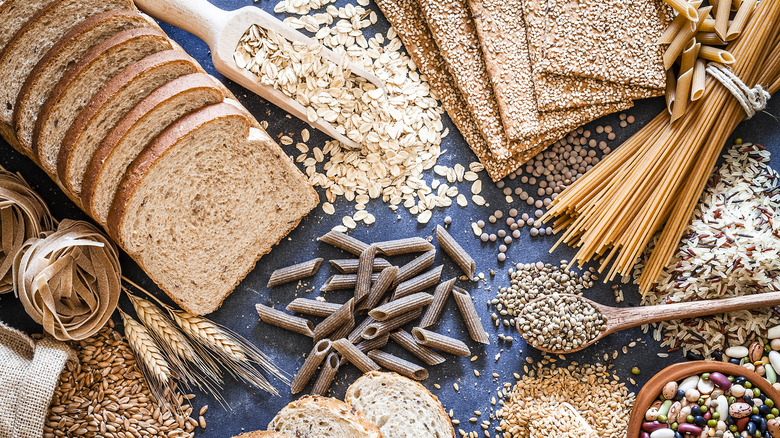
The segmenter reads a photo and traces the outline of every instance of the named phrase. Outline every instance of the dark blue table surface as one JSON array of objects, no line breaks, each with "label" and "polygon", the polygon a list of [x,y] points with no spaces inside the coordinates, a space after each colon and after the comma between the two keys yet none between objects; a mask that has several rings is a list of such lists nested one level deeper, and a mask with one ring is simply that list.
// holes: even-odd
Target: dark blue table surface
[{"label": "dark blue table surface", "polygon": [[[449,215],[453,220],[450,229],[477,261],[478,271],[485,273],[486,281],[478,283],[458,282],[460,286],[470,290],[491,337],[491,344],[486,346],[467,340],[477,359],[448,357],[445,364],[430,368],[430,378],[423,382],[461,422],[460,429],[482,433],[479,423],[489,420],[494,410],[489,401],[503,382],[514,382],[513,373],[522,373],[527,355],[537,360],[542,356],[518,340],[510,344],[498,341],[497,333],[516,336],[514,330],[489,326],[491,311],[483,303],[493,298],[498,289],[509,284],[507,273],[513,263],[542,261],[556,263],[573,255],[568,247],[548,253],[555,236],[531,237],[526,228],[521,238],[509,246],[506,263],[496,262],[497,243],[481,243],[470,231],[470,221],[487,218],[495,208],[509,209],[500,190],[482,173],[484,184],[483,195],[492,207],[469,206],[435,210],[428,225],[420,225],[401,207],[397,214],[379,201],[373,201],[366,207],[377,219],[373,226],[359,225],[352,235],[368,242],[408,236],[430,236],[434,227]],[[319,287],[331,273],[330,267],[324,264],[315,278],[298,288],[293,284],[271,289],[264,287],[273,269],[318,256],[327,259],[346,257],[343,252],[317,242],[316,238],[340,223],[342,216],[354,213],[351,203],[340,198],[335,204],[337,214],[329,216],[316,209],[256,267],[210,318],[233,329],[260,347],[284,370],[294,374],[311,348],[311,340],[258,322],[254,303],[284,306],[295,297],[316,297]],[[265,428],[276,412],[294,397],[280,384],[281,397],[273,397],[230,379],[222,393],[230,408],[224,411],[212,397],[199,394],[194,400],[196,411],[203,405],[210,405],[206,431],[197,429],[197,436],[205,438],[229,437],[240,432]],[[661,350],[656,342],[638,328],[609,336],[600,343],[568,358],[585,363],[603,362],[603,355],[620,349],[631,341],[641,339],[637,346],[609,361],[623,378],[633,377],[640,385],[664,366],[683,359],[679,353],[672,353],[665,360],[656,356]],[[56,218],[89,219],[31,162],[0,139],[0,164],[13,172],[19,171],[47,202]],[[780,100],[773,99],[766,111],[739,126],[734,136],[766,146],[774,155],[773,162],[780,160]],[[258,119],[269,122],[268,132],[275,138],[284,133],[298,135],[306,125],[226,79],[226,84]],[[614,148],[637,130],[664,106],[659,99],[640,102],[625,113],[636,116],[637,123],[620,129],[617,113],[588,124],[592,132],[597,124],[610,124],[616,128],[617,139],[609,144]],[[438,162],[450,166],[460,163],[466,166],[476,158],[446,115],[444,123],[451,133],[441,146],[448,151]],[[179,29],[163,24],[163,28],[210,73],[222,79],[211,63],[209,48],[197,38]],[[14,294],[0,295],[0,319],[31,333],[42,331],[26,316]],[[454,304],[449,302],[437,329],[466,340],[468,336]],[[121,254],[123,274],[167,299],[128,256]],[[353,367],[345,367],[338,375],[331,392],[334,397],[343,397],[346,388],[360,373]],[[610,286],[600,282],[585,294],[604,304],[615,304]],[[222,9],[234,9],[253,4],[252,0],[210,0]],[[634,286],[625,284],[623,306],[638,305],[639,297]],[[386,31],[388,25],[373,2],[369,7],[379,13],[380,21],[369,33]],[[444,279],[459,275],[460,271],[449,260],[445,260]],[[312,130],[311,147],[324,144],[326,137]],[[330,301],[345,301],[348,294],[332,292],[326,295]],[[275,3],[263,1],[255,5],[272,12]],[[478,423],[468,423],[475,410],[483,412]],[[469,182],[457,184],[461,193],[469,193]],[[642,374],[631,377],[630,368],[639,365]],[[285,146],[288,155],[298,155],[293,146]],[[430,171],[425,174],[425,180],[440,179]],[[131,309],[124,297],[119,304],[125,310]],[[522,212],[532,211],[524,204],[515,206]],[[511,188],[520,185],[519,180],[506,181]],[[456,381],[461,389],[457,392],[452,388]],[[342,6],[348,2],[340,0],[335,5]],[[476,378],[473,370],[479,370],[481,376]],[[433,388],[435,383],[442,385],[440,390]],[[500,351],[500,360],[493,360]],[[640,388],[629,384],[636,392]],[[394,345],[389,351],[398,352]],[[439,253],[437,264],[443,259]]]}]

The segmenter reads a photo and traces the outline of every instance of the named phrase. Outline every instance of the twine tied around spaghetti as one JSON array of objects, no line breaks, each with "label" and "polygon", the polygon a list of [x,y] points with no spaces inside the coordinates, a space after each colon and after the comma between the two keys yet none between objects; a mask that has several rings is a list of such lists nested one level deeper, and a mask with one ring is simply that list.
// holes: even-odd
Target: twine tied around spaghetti
[{"label": "twine tied around spaghetti", "polygon": [[719,81],[737,100],[743,108],[747,115],[748,119],[752,118],[757,111],[763,110],[766,106],[768,101],[771,96],[760,84],[756,84],[753,88],[749,88],[739,77],[735,75],[731,69],[719,63],[712,62],[706,67],[706,72]]}]

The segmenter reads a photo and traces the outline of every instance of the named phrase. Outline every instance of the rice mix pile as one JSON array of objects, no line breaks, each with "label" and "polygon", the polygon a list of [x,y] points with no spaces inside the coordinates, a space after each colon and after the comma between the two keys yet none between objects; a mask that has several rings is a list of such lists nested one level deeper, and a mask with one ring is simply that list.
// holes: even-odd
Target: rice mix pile
[{"label": "rice mix pile", "polygon": [[573,362],[567,367],[559,367],[553,364],[548,367],[541,365],[533,368],[517,382],[510,397],[501,401],[503,407],[495,413],[500,421],[497,432],[505,438],[535,438],[547,436],[568,436],[591,437],[594,429],[600,438],[625,438],[629,418],[635,399],[635,394],[627,389],[624,383],[620,382],[607,366],[600,364],[590,365]]},{"label": "rice mix pile", "polygon": [[[780,201],[779,176],[769,165],[770,155],[763,147],[738,141],[724,152],[724,163],[717,168],[707,186],[695,211],[688,229],[673,260],[663,271],[654,291],[643,298],[643,304],[648,305],[728,297],[780,290],[780,224],[775,219]],[[653,336],[671,350],[682,349],[684,355],[710,357],[732,345],[744,345],[756,337],[766,337],[767,328],[780,323],[777,310],[764,308],[685,320],[664,322],[655,326]]]}]

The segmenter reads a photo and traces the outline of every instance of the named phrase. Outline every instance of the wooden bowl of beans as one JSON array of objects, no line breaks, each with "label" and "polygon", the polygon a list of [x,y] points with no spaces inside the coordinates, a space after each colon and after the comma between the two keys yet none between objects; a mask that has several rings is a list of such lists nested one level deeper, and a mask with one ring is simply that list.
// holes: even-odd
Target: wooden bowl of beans
[{"label": "wooden bowl of beans", "polygon": [[774,403],[780,403],[780,393],[764,378],[742,366],[731,363],[715,361],[693,361],[669,366],[658,373],[641,389],[634,405],[628,427],[628,438],[695,438],[711,436],[732,438],[746,435],[757,438],[780,438],[780,412]]}]

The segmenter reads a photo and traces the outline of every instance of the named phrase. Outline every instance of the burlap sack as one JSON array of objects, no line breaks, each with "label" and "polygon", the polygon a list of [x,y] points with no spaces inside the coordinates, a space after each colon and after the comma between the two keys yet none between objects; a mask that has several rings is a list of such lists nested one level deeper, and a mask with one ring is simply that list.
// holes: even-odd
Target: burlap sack
[{"label": "burlap sack", "polygon": [[43,428],[49,405],[64,365],[69,358],[76,360],[74,354],[67,345],[48,336],[36,342],[22,332],[9,327],[0,320],[0,438],[42,438]]}]

